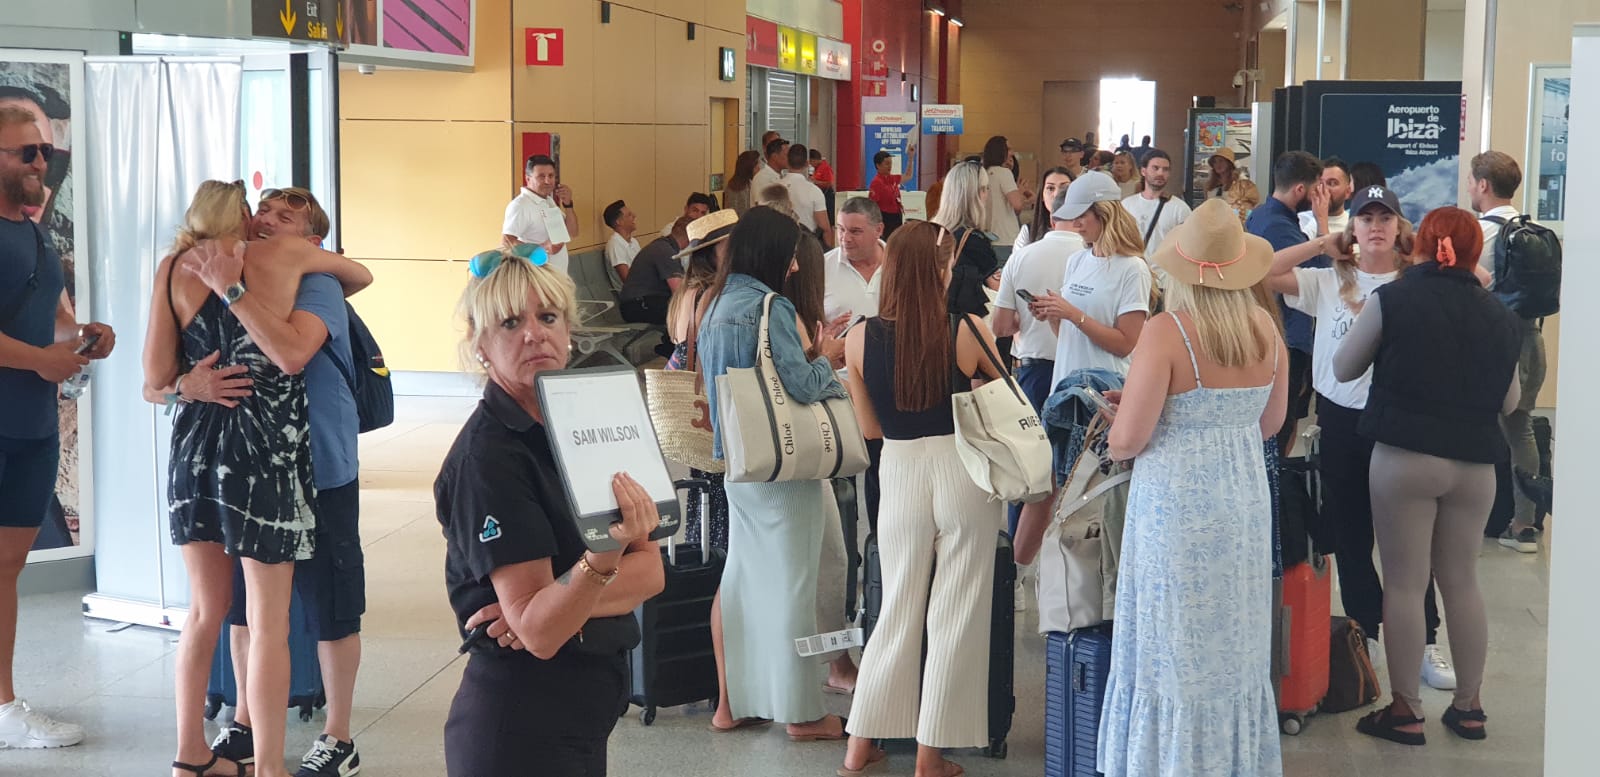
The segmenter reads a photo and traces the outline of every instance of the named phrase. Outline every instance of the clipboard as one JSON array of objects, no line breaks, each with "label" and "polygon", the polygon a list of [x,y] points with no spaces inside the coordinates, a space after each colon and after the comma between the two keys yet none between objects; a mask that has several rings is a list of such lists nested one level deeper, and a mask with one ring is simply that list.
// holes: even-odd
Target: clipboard
[{"label": "clipboard", "polygon": [[536,388],[567,500],[572,507],[580,535],[591,552],[608,552],[619,548],[608,532],[610,525],[622,519],[611,486],[612,475],[624,470],[642,485],[656,502],[661,524],[648,538],[653,541],[675,535],[683,519],[676,493],[656,436],[636,370],[630,367],[614,366],[541,372],[536,379]]}]

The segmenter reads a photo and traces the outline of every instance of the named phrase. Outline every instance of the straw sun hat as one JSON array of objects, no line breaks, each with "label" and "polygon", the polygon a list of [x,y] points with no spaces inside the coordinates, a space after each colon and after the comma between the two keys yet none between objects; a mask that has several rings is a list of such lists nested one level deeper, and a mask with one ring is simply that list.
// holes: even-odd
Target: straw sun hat
[{"label": "straw sun hat", "polygon": [[1188,219],[1168,233],[1150,259],[1176,281],[1193,286],[1203,286],[1225,290],[1249,289],[1266,276],[1273,260],[1274,250],[1266,240],[1244,232],[1234,211],[1219,199],[1210,199],[1197,208]]},{"label": "straw sun hat", "polygon": [[724,208],[696,219],[687,226],[689,246],[676,254],[673,258],[682,259],[705,247],[724,241],[731,235],[731,228],[737,223],[739,216],[733,208]]}]

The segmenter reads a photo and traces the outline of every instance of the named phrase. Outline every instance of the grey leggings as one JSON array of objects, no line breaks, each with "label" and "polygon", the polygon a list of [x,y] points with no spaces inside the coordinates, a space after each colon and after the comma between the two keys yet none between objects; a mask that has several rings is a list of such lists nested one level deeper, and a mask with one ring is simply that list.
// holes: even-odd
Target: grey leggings
[{"label": "grey leggings", "polygon": [[1425,636],[1423,598],[1432,574],[1442,600],[1457,677],[1455,707],[1469,709],[1481,689],[1487,653],[1487,620],[1476,571],[1484,520],[1494,501],[1496,486],[1494,466],[1441,458],[1378,443],[1371,460],[1370,484],[1375,534],[1382,565],[1384,589],[1383,633],[1394,696],[1421,718],[1420,677],[1415,668],[1421,665]]}]

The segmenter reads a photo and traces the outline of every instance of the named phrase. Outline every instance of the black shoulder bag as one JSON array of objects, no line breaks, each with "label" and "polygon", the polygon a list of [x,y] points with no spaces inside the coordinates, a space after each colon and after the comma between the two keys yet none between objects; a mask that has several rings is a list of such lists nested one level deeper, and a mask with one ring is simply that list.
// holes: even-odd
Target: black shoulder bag
[{"label": "black shoulder bag", "polygon": [[1147,254],[1148,253],[1150,240],[1158,224],[1163,211],[1170,198],[1170,195],[1162,195],[1159,199],[1158,207],[1153,216],[1150,223],[1146,229],[1143,238]]}]

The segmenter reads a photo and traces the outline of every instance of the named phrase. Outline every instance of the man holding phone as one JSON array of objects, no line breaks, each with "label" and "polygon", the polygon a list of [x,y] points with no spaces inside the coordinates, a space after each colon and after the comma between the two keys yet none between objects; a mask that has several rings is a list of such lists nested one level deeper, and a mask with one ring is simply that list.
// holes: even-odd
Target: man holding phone
[{"label": "man holding phone", "polygon": [[[504,211],[503,240],[508,247],[527,243],[542,246],[549,256],[549,264],[564,274],[568,273],[569,259],[568,244],[580,235],[580,225],[575,213],[573,193],[570,187],[558,183],[558,168],[551,156],[536,154],[528,158],[524,169],[525,185]],[[552,232],[559,233],[563,228],[566,234],[561,241],[552,241]]]},{"label": "man holding phone", "polygon": [[[1038,321],[1030,314],[1022,313],[1035,296],[1044,297],[1046,290],[1060,290],[1068,258],[1085,248],[1084,239],[1070,229],[1070,221],[1052,218],[1052,231],[1014,253],[1003,269],[993,317],[995,337],[1012,337],[1012,354],[1018,361],[1016,377],[1023,391],[1036,410],[1040,409],[1053,388],[1051,384],[1058,339],[1047,321]],[[1008,513],[1008,529],[1014,536],[1021,505],[1012,505]],[[1064,201],[1067,189],[1063,187],[1050,207],[1053,214]]]},{"label": "man holding phone", "polygon": [[81,726],[51,719],[15,696],[12,672],[18,612],[17,581],[54,494],[59,460],[58,385],[76,374],[92,360],[106,358],[115,346],[115,333],[102,322],[80,326],[66,289],[62,262],[41,227],[28,217],[28,211],[42,206],[46,198],[44,179],[54,147],[46,142],[32,112],[12,105],[0,106],[0,741],[13,748],[49,748],[75,745],[85,737]]}]

